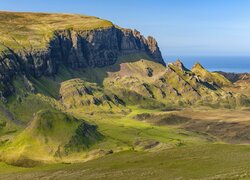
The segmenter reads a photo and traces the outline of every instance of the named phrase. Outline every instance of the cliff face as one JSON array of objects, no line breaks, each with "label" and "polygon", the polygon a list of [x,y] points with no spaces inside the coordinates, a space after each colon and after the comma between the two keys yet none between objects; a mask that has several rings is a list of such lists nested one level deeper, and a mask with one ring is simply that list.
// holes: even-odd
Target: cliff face
[{"label": "cliff face", "polygon": [[228,79],[233,83],[240,81],[249,81],[250,83],[250,73],[231,73],[219,71],[217,72],[221,74],[224,76]]},{"label": "cliff face", "polygon": [[24,74],[39,77],[43,75],[51,75],[56,74],[60,64],[63,64],[67,67],[75,69],[89,67],[102,67],[114,64],[117,60],[119,56],[136,53],[145,53],[155,61],[164,64],[159,48],[155,39],[151,37],[145,38],[137,30],[119,29],[113,26],[109,28],[79,31],[67,30],[61,30],[55,31],[53,38],[48,44],[48,47],[44,50],[27,50],[23,47],[23,51],[17,52],[7,47],[7,51],[1,53],[0,60],[0,97],[2,98],[10,94],[13,90],[13,89],[10,83],[13,76],[17,74]]},{"label": "cliff face", "polygon": [[146,53],[150,57],[156,61],[160,63],[164,64],[160,51],[157,44],[156,40],[151,37],[147,39],[140,35],[139,31],[134,31],[127,29],[121,30],[113,27],[106,29],[102,30],[80,31],[77,32],[73,31],[62,31],[56,32],[55,38],[53,40],[50,44],[51,53],[50,56],[54,59],[53,62],[56,62],[56,60],[60,60],[64,63],[68,65],[72,68],[91,67],[102,67],[113,64],[116,62],[119,55],[123,55],[136,53],[141,52]]}]

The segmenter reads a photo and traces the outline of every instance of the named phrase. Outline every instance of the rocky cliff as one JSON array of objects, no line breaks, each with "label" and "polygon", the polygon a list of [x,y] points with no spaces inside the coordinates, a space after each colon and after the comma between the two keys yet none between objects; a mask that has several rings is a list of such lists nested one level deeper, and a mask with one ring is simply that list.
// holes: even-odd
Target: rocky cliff
[{"label": "rocky cliff", "polygon": [[234,73],[226,72],[218,71],[218,73],[222,74],[224,76],[228,79],[233,83],[237,82],[238,81],[249,81],[250,83],[250,73]]},{"label": "rocky cliff", "polygon": [[122,55],[137,53],[145,53],[155,61],[164,64],[159,48],[155,39],[151,37],[145,38],[136,30],[124,29],[120,29],[115,27],[111,27],[106,29],[99,29],[87,31],[73,31],[67,30],[59,31],[55,32],[55,38],[51,41],[50,46],[48,53],[48,57],[50,57],[52,66],[50,69],[48,66],[48,72],[53,73],[53,63],[63,63],[67,65],[72,68],[93,67],[102,67],[114,64],[119,56]]},{"label": "rocky cliff", "polygon": [[[90,67],[102,67],[114,64],[117,60],[119,56],[136,53],[145,53],[154,61],[164,64],[159,48],[155,39],[151,37],[145,38],[137,30],[123,29],[113,26],[102,28],[98,28],[87,30],[65,28],[53,31],[53,34],[47,43],[46,48],[31,48],[34,47],[31,41],[30,48],[25,47],[17,40],[13,36],[13,40],[15,43],[15,47],[18,46],[18,51],[7,43],[1,41],[1,47],[4,47],[0,54],[0,96],[3,102],[5,97],[12,93],[14,89],[11,84],[11,79],[18,74],[29,76],[39,77],[43,75],[52,75],[56,74],[61,64],[74,69]],[[43,40],[36,39],[38,42]],[[18,35],[22,36],[23,32]],[[23,38],[29,38],[28,36]]]}]

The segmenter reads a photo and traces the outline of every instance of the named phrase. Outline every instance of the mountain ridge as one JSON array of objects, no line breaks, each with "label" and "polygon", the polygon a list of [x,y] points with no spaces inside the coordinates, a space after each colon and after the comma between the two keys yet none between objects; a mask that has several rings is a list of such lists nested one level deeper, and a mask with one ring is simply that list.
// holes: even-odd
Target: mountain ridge
[{"label": "mountain ridge", "polygon": [[[37,48],[33,47],[33,43],[28,39],[33,36],[26,33],[27,29],[17,30],[13,36],[8,34],[0,39],[1,45],[5,49],[1,51],[0,62],[0,82],[1,80],[0,93],[1,98],[4,102],[5,97],[11,94],[15,91],[10,81],[18,74],[29,76],[40,77],[43,75],[48,76],[52,76],[57,73],[60,64],[63,64],[69,68],[76,69],[90,67],[103,67],[114,64],[118,59],[119,56],[137,53],[145,53],[154,61],[164,64],[160,50],[156,41],[153,37],[149,36],[147,39],[142,36],[139,31],[135,30],[117,28],[113,24],[105,25],[106,21],[94,17],[74,15],[67,15],[30,13],[16,13],[18,14],[7,12],[9,13],[0,13],[0,23],[7,24],[14,23],[8,27],[14,31],[16,26],[24,27],[30,29],[35,34],[43,33],[34,38],[39,43],[47,33],[41,32],[37,32],[36,28],[41,28],[47,24],[53,26],[50,24],[67,23],[62,28],[54,29],[53,28],[52,35],[48,41],[46,39],[46,44],[45,48]],[[49,19],[45,21],[43,16],[50,16],[52,23]],[[79,25],[76,27],[66,27],[73,25],[77,21]],[[3,24],[0,30],[2,31],[7,28]],[[32,29],[35,23],[39,22],[39,20],[43,22],[36,24],[35,29]],[[29,22],[29,20],[35,18],[35,22]],[[25,22],[29,24],[27,26],[20,24]],[[70,19],[64,23],[63,19]],[[29,41],[28,45],[25,45],[25,41]],[[69,20],[76,17],[74,21]],[[87,25],[87,29],[83,28]],[[58,20],[54,23],[55,19]],[[92,26],[92,29],[88,29]],[[10,22],[8,22],[8,17]]]}]

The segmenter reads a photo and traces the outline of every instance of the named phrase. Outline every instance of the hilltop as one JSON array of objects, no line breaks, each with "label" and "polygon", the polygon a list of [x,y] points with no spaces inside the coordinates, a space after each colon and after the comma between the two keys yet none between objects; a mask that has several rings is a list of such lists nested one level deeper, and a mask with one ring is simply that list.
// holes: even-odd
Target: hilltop
[{"label": "hilltop", "polygon": [[86,30],[103,29],[108,28],[114,26],[112,22],[95,17],[91,16],[78,15],[74,14],[59,14],[39,13],[5,12],[0,12],[0,33],[5,35],[0,37],[1,46],[0,47],[0,52],[8,48],[12,49],[16,51],[28,50],[37,49],[44,49],[48,48],[50,41],[54,38],[55,31],[64,30],[71,30],[75,31],[80,30]]}]

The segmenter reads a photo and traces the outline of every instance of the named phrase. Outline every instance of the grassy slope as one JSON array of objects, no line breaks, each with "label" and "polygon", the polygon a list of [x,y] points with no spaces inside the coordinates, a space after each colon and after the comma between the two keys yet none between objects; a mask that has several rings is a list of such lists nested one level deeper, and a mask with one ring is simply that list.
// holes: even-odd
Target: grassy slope
[{"label": "grassy slope", "polygon": [[79,15],[67,14],[57,14],[35,13],[28,13],[0,12],[0,34],[6,34],[0,37],[0,51],[6,49],[2,44],[14,50],[20,50],[20,48],[31,49],[44,49],[48,44],[51,38],[53,38],[54,31],[59,30],[71,29],[72,30],[89,30],[101,28],[105,28],[113,26],[111,22],[94,17],[90,16]]},{"label": "grassy slope", "polygon": [[[64,165],[60,164],[34,168],[35,169],[26,169],[8,166],[0,164],[1,169],[0,173],[2,178],[13,179],[17,177],[22,177],[22,179],[37,179],[40,177],[45,177],[50,178],[55,177],[66,179],[74,179],[82,177],[86,179],[126,179],[130,177],[134,179],[202,179],[208,178],[213,179],[248,179],[250,174],[250,150],[248,146],[241,146],[217,144],[213,145],[185,147],[181,147],[152,153],[144,152],[133,152],[129,151],[107,156],[99,159],[82,164]],[[23,173],[11,173],[19,171]]]},{"label": "grassy slope", "polygon": [[196,63],[192,69],[192,73],[193,72],[197,75],[209,82],[214,82],[218,84],[216,85],[223,86],[229,86],[233,84],[226,78],[222,75],[218,73],[214,72],[210,72],[205,69],[201,64],[197,63]]},{"label": "grassy slope", "polygon": [[[18,78],[13,81],[16,90],[15,94],[9,97],[8,98],[8,103],[5,105],[8,110],[12,113],[15,118],[25,123],[27,123],[32,120],[33,115],[40,110],[45,109],[62,109],[61,105],[54,99],[48,96],[44,96],[48,94],[46,94],[41,87],[37,86],[38,92],[37,94],[33,94],[28,92],[28,91],[25,87],[23,80],[20,78]],[[48,88],[50,86],[47,86],[47,90]]]},{"label": "grassy slope", "polygon": [[[7,115],[5,114],[1,111],[0,116],[0,145],[2,142],[2,140],[3,142],[5,138],[2,138],[2,136],[7,135],[8,137],[8,134],[15,133],[19,128],[15,123],[11,122]],[[3,105],[1,102],[0,104],[1,108]]]},{"label": "grassy slope", "polygon": [[[163,143],[155,149],[163,149],[171,147],[175,147],[184,144],[188,144],[207,143],[203,137],[193,133],[189,133],[184,131],[167,127],[161,127],[153,126],[149,124],[142,122],[136,121],[132,118],[138,113],[158,111],[159,110],[146,110],[134,107],[128,107],[133,110],[129,115],[113,114],[101,114],[87,115],[78,111],[72,111],[76,117],[83,117],[93,123],[97,124],[100,132],[106,136],[106,142],[102,143],[99,148],[113,148],[118,151],[121,149],[144,149],[140,146],[141,145],[137,146],[136,142],[141,141],[146,143],[150,140],[158,141]],[[111,147],[108,146],[111,145]]]},{"label": "grassy slope", "polygon": [[[92,82],[97,82],[98,86],[103,86],[103,82],[106,77],[108,77],[108,73],[109,71],[119,70],[119,63],[118,63],[111,67],[99,68],[92,68],[84,69],[76,71],[69,69],[63,66],[61,66],[58,73],[56,77],[42,77],[39,79],[31,78],[30,80],[33,84],[39,94],[32,94],[28,92],[21,77],[16,78],[13,82],[16,89],[16,94],[8,98],[8,103],[4,106],[11,112],[14,117],[22,122],[27,123],[32,119],[34,113],[40,110],[51,108],[52,109],[64,109],[60,103],[54,99],[58,99],[59,95],[60,84],[65,81],[75,78],[80,78],[87,81]],[[0,122],[2,125],[0,129],[1,138],[0,141],[5,140],[2,135],[10,136],[18,130],[22,130],[24,128],[18,126],[10,121],[11,120],[7,117],[1,111],[0,116]],[[122,61],[126,61],[123,59],[128,59],[129,62],[133,59],[147,58],[148,57],[142,54],[136,54],[138,55],[128,56],[119,60]],[[93,107],[89,109],[93,111]]]},{"label": "grassy slope", "polygon": [[[7,142],[5,146],[0,147],[1,152],[0,154],[0,158],[5,161],[11,164],[28,167],[37,165],[41,163],[48,162],[54,162],[54,163],[58,160],[62,160],[63,156],[67,156],[66,159],[69,158],[68,153],[76,151],[81,151],[88,148],[91,145],[102,139],[102,135],[96,131],[97,130],[82,120],[77,119],[67,114],[63,113],[59,111],[51,110],[43,110],[36,113],[36,114],[33,120],[24,131],[19,134],[11,141]],[[74,160],[70,159],[71,163]]]},{"label": "grassy slope", "polygon": [[[170,127],[157,127],[146,123],[133,120],[133,118],[136,114],[147,113],[157,113],[159,110],[145,110],[131,106],[132,112],[127,115],[111,115],[96,114],[93,116],[83,113],[77,111],[73,112],[76,116],[84,118],[93,123],[98,124],[100,132],[106,136],[105,141],[95,145],[89,149],[91,151],[95,149],[100,149],[107,150],[112,149],[116,151],[125,150],[125,152],[107,156],[99,159],[82,164],[74,164],[70,165],[64,164],[59,164],[49,165],[32,168],[24,168],[9,166],[1,163],[0,177],[10,179],[22,176],[22,179],[32,179],[40,177],[49,177],[56,176],[59,178],[67,179],[78,178],[83,176],[87,179],[110,178],[108,179],[125,178],[129,175],[137,179],[148,179],[155,178],[159,179],[170,178],[182,178],[186,179],[195,178],[215,177],[220,178],[232,178],[241,176],[247,178],[250,172],[249,165],[250,152],[249,146],[222,144],[214,144],[208,142],[200,136]],[[142,151],[141,147],[135,146],[135,141],[139,139],[142,140],[154,140],[162,142],[159,147],[151,149],[147,152]],[[133,149],[138,151],[134,153]],[[163,143],[166,143],[165,147]]]},{"label": "grassy slope", "polygon": [[[107,176],[111,178],[116,178],[120,173],[131,172],[133,176],[139,177],[146,172],[152,172],[152,174],[145,174],[149,177],[155,176],[160,178],[165,177],[174,178],[172,177],[182,176],[187,178],[194,177],[214,176],[216,174],[227,174],[234,169],[236,174],[248,171],[248,164],[241,163],[244,158],[248,158],[247,146],[221,145],[212,144],[205,136],[174,128],[170,126],[159,127],[144,122],[136,121],[132,118],[137,114],[155,112],[161,111],[158,109],[148,110],[140,108],[134,106],[130,106],[131,112],[120,113],[102,112],[98,112],[91,108],[72,109],[68,112],[80,119],[84,119],[90,123],[98,125],[100,132],[105,136],[104,140],[88,148],[88,153],[78,154],[74,154],[68,158],[72,162],[81,159],[87,160],[104,155],[111,150],[115,152],[126,151],[121,154],[113,155],[85,164],[78,164],[70,166],[60,164],[34,168],[35,169],[24,169],[0,164],[0,167],[3,167],[1,173],[20,171],[31,171],[32,173],[27,175],[36,176],[40,171],[51,170],[61,168],[68,174],[67,169],[71,169],[79,175],[82,168],[84,173],[90,178]],[[117,73],[122,75],[126,73],[132,73],[139,70],[138,78],[143,78],[148,82],[155,80],[145,76],[145,67],[154,65],[148,61],[144,61],[132,62],[135,57],[131,57],[131,61],[120,59],[123,64],[117,64],[111,67],[107,67],[102,69],[92,68],[76,71],[71,71],[64,67],[60,68],[59,74],[55,78],[43,77],[38,81],[33,79],[32,81],[39,92],[52,97],[58,97],[58,93],[61,82],[72,78],[79,77],[90,82],[97,81],[99,86],[107,86],[107,77],[113,76]],[[63,108],[51,98],[41,95],[25,94],[25,90],[19,79],[15,84],[18,88],[17,95],[9,99],[8,107],[16,116],[21,118],[24,122],[29,122],[35,112],[48,107]],[[52,156],[40,151],[44,145],[36,141],[30,136],[21,135],[21,143],[23,143],[22,138],[24,137],[26,145],[31,144],[34,151],[41,152],[32,155],[35,159],[39,159],[43,155],[42,159],[53,160]],[[152,142],[160,142],[160,144],[152,148],[146,149]],[[197,167],[196,162],[202,167],[202,171],[194,171]],[[229,159],[226,153],[232,153],[235,158]],[[96,168],[102,163],[107,165],[102,169]],[[130,158],[133,159],[139,158],[135,162],[125,161]],[[21,102],[16,101],[17,96],[21,97]],[[214,169],[210,164],[218,164]],[[225,162],[225,170],[221,167]],[[85,170],[91,168],[93,170],[86,172]],[[196,160],[203,157],[202,161]],[[74,177],[74,173],[68,175]],[[94,171],[96,176],[92,177]],[[58,140],[61,142],[64,137]],[[151,153],[142,152],[145,150]],[[138,59],[142,56],[138,54]],[[91,77],[88,72],[92,72]],[[204,152],[207,156],[202,156]],[[156,73],[162,74],[160,71]],[[239,147],[238,152],[235,151]],[[105,174],[109,171],[109,175]],[[135,150],[140,152],[133,152]]]},{"label": "grassy slope", "polygon": [[[205,144],[209,143],[205,137],[182,130],[176,129],[169,127],[159,127],[135,120],[133,118],[137,113],[150,112],[147,110],[140,109],[133,107],[129,107],[134,110],[128,115],[117,114],[99,113],[95,112],[94,116],[77,109],[71,111],[69,112],[78,118],[84,119],[92,124],[98,125],[98,130],[105,138],[104,140],[90,146],[84,152],[76,153],[71,153],[67,156],[61,151],[62,156],[58,157],[54,155],[59,146],[62,150],[66,140],[67,142],[73,130],[76,129],[77,123],[67,124],[63,117],[59,116],[51,116],[47,113],[43,113],[47,118],[40,118],[39,121],[33,121],[29,127],[13,139],[13,141],[0,148],[2,152],[2,158],[9,163],[25,166],[32,166],[40,164],[40,162],[45,162],[49,163],[58,161],[59,162],[76,162],[96,158],[104,155],[111,150],[117,152],[129,150],[148,151],[154,151],[187,145],[187,146],[201,144]],[[45,122],[50,119],[53,123],[53,127],[57,129],[56,131],[47,127],[48,123]],[[37,126],[42,123],[45,127],[45,131],[41,131]],[[156,142],[160,144],[151,148],[147,148]],[[155,112],[159,110],[151,110]]]}]

